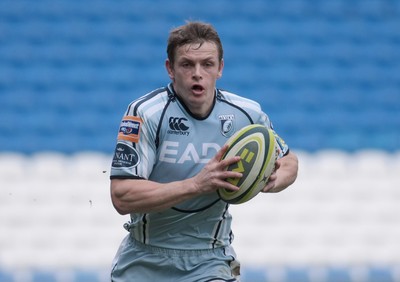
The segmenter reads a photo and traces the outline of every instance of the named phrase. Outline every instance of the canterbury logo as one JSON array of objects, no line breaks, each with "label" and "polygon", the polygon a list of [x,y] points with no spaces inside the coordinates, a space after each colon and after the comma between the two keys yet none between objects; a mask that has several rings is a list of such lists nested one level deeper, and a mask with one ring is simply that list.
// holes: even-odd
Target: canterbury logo
[{"label": "canterbury logo", "polygon": [[170,117],[169,120],[169,125],[170,129],[178,131],[186,131],[190,128],[183,122],[189,121],[185,118]]}]

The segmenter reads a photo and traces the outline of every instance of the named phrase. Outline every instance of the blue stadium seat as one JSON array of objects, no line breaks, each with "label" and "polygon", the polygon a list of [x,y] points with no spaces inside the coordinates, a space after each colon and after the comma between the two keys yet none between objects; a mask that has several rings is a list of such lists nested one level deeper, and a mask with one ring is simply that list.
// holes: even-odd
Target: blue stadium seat
[{"label": "blue stadium seat", "polygon": [[100,280],[98,275],[96,272],[90,271],[79,270],[75,272],[74,282],[100,282]]},{"label": "blue stadium seat", "polygon": [[338,282],[336,281],[345,282],[351,282],[353,281],[348,270],[348,268],[336,267],[332,267],[328,269],[327,274],[327,282]]},{"label": "blue stadium seat", "polygon": [[309,275],[309,269],[300,267],[288,267],[285,271],[285,277],[286,275],[285,281],[290,282],[290,281],[303,282],[311,282],[311,279]]},{"label": "blue stadium seat", "polygon": [[10,272],[5,270],[0,269],[0,282],[13,282],[15,281],[13,277],[14,276],[13,273]]},{"label": "blue stadium seat", "polygon": [[241,280],[244,282],[248,281],[249,282],[267,282],[266,272],[256,268],[244,267],[243,268],[243,272],[241,269]]},{"label": "blue stadium seat", "polygon": [[370,267],[368,270],[369,275],[368,276],[369,282],[394,282],[396,281],[391,272],[387,267],[383,267],[373,266],[374,267]]},{"label": "blue stadium seat", "polygon": [[57,282],[57,279],[54,272],[38,270],[39,271],[35,271],[32,276],[32,282]]}]

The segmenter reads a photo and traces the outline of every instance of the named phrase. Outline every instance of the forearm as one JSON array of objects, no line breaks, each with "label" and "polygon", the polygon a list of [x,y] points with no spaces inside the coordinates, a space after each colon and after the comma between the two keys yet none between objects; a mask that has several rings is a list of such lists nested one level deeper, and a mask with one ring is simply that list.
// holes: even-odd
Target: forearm
[{"label": "forearm", "polygon": [[111,181],[111,196],[114,207],[121,214],[127,214],[135,212],[154,212],[163,210],[171,207],[183,201],[195,196],[197,193],[192,184],[190,179],[186,180],[167,183],[163,184],[146,180],[133,180],[127,179],[121,180],[115,179]]},{"label": "forearm", "polygon": [[276,175],[275,186],[267,192],[277,193],[285,189],[292,184],[293,184],[297,177],[298,167],[298,159],[296,155],[290,152],[287,156],[283,157],[280,161],[280,168],[276,171]]},{"label": "forearm", "polygon": [[137,212],[156,212],[170,208],[179,203],[202,194],[215,192],[219,189],[226,189],[235,191],[240,188],[224,180],[228,178],[235,178],[242,177],[241,173],[233,171],[226,171],[227,167],[239,161],[240,157],[234,157],[220,160],[228,148],[228,146],[223,146],[218,152],[205,166],[198,174],[193,177],[184,180],[165,183],[160,183],[147,180],[137,179],[115,179],[111,180],[111,196],[114,207],[121,214],[125,214]]}]

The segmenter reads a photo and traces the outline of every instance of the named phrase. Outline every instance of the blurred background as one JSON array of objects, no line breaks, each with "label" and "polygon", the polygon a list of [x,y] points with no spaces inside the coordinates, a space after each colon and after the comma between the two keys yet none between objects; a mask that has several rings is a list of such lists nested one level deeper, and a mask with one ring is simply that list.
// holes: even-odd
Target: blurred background
[{"label": "blurred background", "polygon": [[262,195],[243,205],[233,206],[235,240],[234,245],[241,261],[243,282],[363,281],[368,282],[400,281],[400,1],[394,0],[254,0],[154,1],[1,0],[0,9],[0,282],[108,282],[111,263],[120,242],[126,233],[122,226],[129,218],[118,215],[111,205],[109,194],[109,169],[120,120],[128,104],[136,98],[170,82],[164,67],[168,31],[190,19],[211,22],[219,32],[224,45],[225,70],[218,86],[259,101],[272,120],[276,130],[300,158],[299,178],[293,186],[282,193]]}]

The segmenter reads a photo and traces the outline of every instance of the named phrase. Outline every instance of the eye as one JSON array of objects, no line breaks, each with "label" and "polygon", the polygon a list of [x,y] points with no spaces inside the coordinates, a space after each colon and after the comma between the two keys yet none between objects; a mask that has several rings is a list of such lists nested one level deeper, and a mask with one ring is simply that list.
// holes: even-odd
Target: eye
[{"label": "eye", "polygon": [[181,65],[181,67],[186,68],[190,68],[192,64],[189,62],[182,62]]}]

